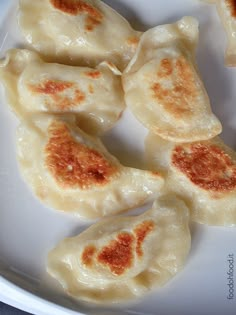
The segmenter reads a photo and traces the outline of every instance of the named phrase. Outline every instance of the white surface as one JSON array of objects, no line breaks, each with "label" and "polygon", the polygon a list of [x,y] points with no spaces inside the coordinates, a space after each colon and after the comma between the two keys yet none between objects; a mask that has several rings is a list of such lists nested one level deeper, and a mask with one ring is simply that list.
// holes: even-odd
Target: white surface
[{"label": "white surface", "polygon": [[[32,195],[26,184],[22,180],[18,171],[15,155],[15,129],[18,123],[14,116],[10,112],[3,97],[0,97],[0,142],[1,146],[0,163],[0,199],[1,203],[0,216],[0,259],[2,263],[0,270],[0,300],[36,314],[76,314],[70,309],[75,309],[85,314],[103,315],[134,314],[157,315],[187,315],[220,314],[231,315],[235,314],[236,304],[236,298],[228,300],[227,272],[229,268],[227,260],[228,254],[233,254],[236,259],[236,249],[235,242],[236,228],[211,228],[198,225],[192,226],[192,248],[185,269],[164,287],[153,291],[141,301],[136,301],[132,304],[103,309],[98,307],[77,305],[61,295],[60,291],[47,278],[45,274],[45,260],[48,252],[58,241],[67,236],[76,234],[85,228],[88,224],[72,217],[60,214],[41,205]],[[137,28],[143,30],[156,25],[175,21],[185,15],[192,15],[198,18],[200,22],[200,40],[198,54],[198,61],[201,73],[210,97],[213,109],[223,123],[223,138],[230,145],[236,148],[235,132],[236,128],[236,111],[235,107],[236,91],[234,87],[236,83],[236,69],[224,68],[223,60],[226,39],[214,7],[194,0],[106,0],[106,2],[123,14]],[[126,165],[143,166],[142,153],[145,131],[127,110],[122,119],[116,127],[103,138],[110,148]],[[15,5],[17,1],[0,0],[0,46],[2,56],[8,48],[18,46],[22,42],[17,30]],[[47,298],[51,301],[71,308],[65,309],[32,294]],[[12,2],[12,9],[7,10]],[[27,291],[34,292],[30,295]]]}]

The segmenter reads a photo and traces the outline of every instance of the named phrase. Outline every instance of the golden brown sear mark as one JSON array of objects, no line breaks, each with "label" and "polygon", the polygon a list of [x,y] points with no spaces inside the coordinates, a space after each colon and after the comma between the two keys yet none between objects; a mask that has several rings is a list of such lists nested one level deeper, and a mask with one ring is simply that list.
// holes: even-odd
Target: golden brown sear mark
[{"label": "golden brown sear mark", "polygon": [[97,70],[95,71],[88,71],[84,73],[84,75],[90,78],[95,79],[99,78],[101,76],[101,72]]},{"label": "golden brown sear mark", "polygon": [[236,166],[235,162],[231,159],[229,155],[216,145],[205,144],[201,143],[197,143],[184,147],[180,145],[176,146],[172,154],[172,164],[183,173],[184,173],[191,182],[205,190],[217,192],[232,191],[236,186]]},{"label": "golden brown sear mark", "polygon": [[128,45],[132,45],[137,46],[139,42],[140,39],[138,38],[140,37],[134,36],[131,37],[130,36],[127,40]]},{"label": "golden brown sear mark", "polygon": [[231,16],[235,18],[236,18],[236,0],[226,0],[226,3],[230,10]]},{"label": "golden brown sear mark", "polygon": [[37,85],[29,85],[30,88],[33,92],[41,94],[45,94],[54,95],[67,89],[71,88],[74,84],[71,82],[62,81],[58,80],[46,80]]},{"label": "golden brown sear mark", "polygon": [[[182,56],[176,59],[170,59],[166,58],[161,61],[157,74],[158,81],[151,85],[151,89],[153,93],[153,97],[169,112],[176,117],[188,116],[191,115],[191,107],[197,100],[198,93],[196,85],[195,78],[193,71],[191,67],[185,58]],[[168,88],[164,85],[166,79],[167,80],[171,81],[172,86]]]},{"label": "golden brown sear mark", "polygon": [[108,266],[112,273],[119,276],[132,266],[133,260],[133,245],[135,241],[135,237],[131,234],[126,232],[121,232],[123,233],[118,234],[115,240],[112,240],[108,245],[103,247],[99,253],[97,257],[97,260],[102,264],[104,264]]},{"label": "golden brown sear mark", "polygon": [[166,58],[161,60],[160,68],[157,73],[158,77],[163,78],[170,76],[173,72],[173,61],[170,59],[169,59]]},{"label": "golden brown sear mark", "polygon": [[87,267],[91,267],[95,260],[101,264],[107,266],[114,275],[120,276],[132,267],[134,258],[135,250],[138,257],[141,258],[143,254],[142,246],[144,241],[147,236],[154,228],[154,221],[148,220],[137,225],[134,229],[133,233],[125,232],[121,232],[112,240],[105,246],[103,246],[96,256],[94,256],[97,250],[94,245],[87,246],[84,250],[82,254],[82,261]]},{"label": "golden brown sear mark", "polygon": [[72,136],[68,127],[64,122],[55,121],[48,127],[49,139],[45,148],[45,164],[51,174],[60,186],[64,188],[75,188],[86,189],[92,186],[104,185],[110,181],[112,176],[117,172],[117,168],[104,158],[105,157],[97,151],[89,148],[75,140]]},{"label": "golden brown sear mark", "polygon": [[91,31],[102,22],[103,15],[102,14],[98,9],[82,0],[50,0],[50,2],[54,8],[55,8],[65,13],[72,15],[85,14],[83,13],[87,14],[86,22],[85,27],[87,31]]},{"label": "golden brown sear mark", "polygon": [[77,88],[78,89],[75,89],[73,93],[73,97],[71,98],[68,96],[62,96],[57,94],[53,96],[53,100],[54,100],[53,104],[47,103],[48,107],[55,107],[60,110],[65,111],[82,103],[85,99],[85,94]]},{"label": "golden brown sear mark", "polygon": [[[85,99],[85,95],[74,83],[65,81],[55,80],[46,80],[36,85],[29,85],[30,90],[34,93],[41,94],[45,94],[50,97],[50,101],[48,100],[44,101],[49,110],[60,110],[65,111],[82,103]],[[72,96],[67,96],[62,93],[69,89],[71,90]]]},{"label": "golden brown sear mark", "polygon": [[90,246],[86,246],[83,252],[81,257],[82,259],[82,263],[87,267],[91,267],[93,263],[93,258],[96,252],[96,250],[95,246],[91,245]]},{"label": "golden brown sear mark", "polygon": [[93,31],[95,27],[99,25],[100,23],[101,25],[101,19],[98,19],[91,16],[88,16],[86,20],[86,24],[85,27],[87,31]]},{"label": "golden brown sear mark", "polygon": [[138,256],[141,257],[143,254],[142,245],[144,241],[147,236],[154,228],[154,222],[152,221],[145,221],[135,227],[134,231],[136,238],[136,251]]},{"label": "golden brown sear mark", "polygon": [[150,220],[147,220],[138,225],[134,229],[133,234],[127,232],[123,232],[117,235],[116,240],[112,240],[109,244],[102,249],[97,258],[99,262],[108,265],[110,269],[114,274],[119,275],[123,274],[127,269],[131,268],[134,257],[133,247],[135,246],[137,255],[142,258],[143,254],[142,246],[144,241],[147,236],[154,228],[154,222]]}]

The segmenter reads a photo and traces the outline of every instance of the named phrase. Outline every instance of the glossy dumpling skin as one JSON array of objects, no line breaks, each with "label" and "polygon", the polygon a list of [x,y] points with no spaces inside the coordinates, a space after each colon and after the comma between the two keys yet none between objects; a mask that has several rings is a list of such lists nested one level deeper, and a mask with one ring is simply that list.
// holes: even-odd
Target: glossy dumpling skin
[{"label": "glossy dumpling skin", "polygon": [[222,129],[221,124],[212,112],[210,106],[209,99],[198,73],[195,62],[195,51],[198,40],[198,23],[196,19],[191,17],[185,17],[175,23],[167,25],[158,26],[145,32],[142,36],[135,54],[133,58],[125,70],[122,79],[126,103],[138,120],[149,130],[167,140],[178,142],[185,142],[199,140],[205,140],[213,137],[220,133]]},{"label": "glossy dumpling skin", "polygon": [[183,268],[188,253],[191,245],[191,238],[188,225],[189,219],[189,212],[184,203],[173,196],[164,196],[155,202],[151,210],[139,216],[129,217],[120,217],[104,219],[90,227],[79,235],[74,237],[65,239],[54,249],[48,254],[48,271],[50,275],[58,280],[68,294],[78,299],[100,303],[117,302],[142,296],[150,289],[156,286],[162,286]]},{"label": "glossy dumpling skin", "polygon": [[191,212],[191,217],[193,221],[208,225],[231,226],[236,226],[236,155],[234,151],[225,145],[219,137],[206,141],[202,141],[190,143],[175,143],[166,141],[155,135],[149,134],[146,140],[147,161],[150,163],[151,169],[160,171],[166,179],[164,189],[167,192],[175,193],[186,202]]},{"label": "glossy dumpling skin", "polygon": [[227,36],[227,40],[228,42],[225,54],[225,64],[228,66],[236,66],[236,41],[235,37],[236,27],[236,2],[233,0],[205,0],[205,2],[212,3],[216,4],[217,10],[219,14],[222,23],[226,32]]},{"label": "glossy dumpling skin", "polygon": [[98,138],[89,136],[80,130],[75,123],[73,117],[68,117],[41,115],[37,115],[32,120],[24,121],[18,129],[17,138],[17,152],[20,169],[26,181],[29,185],[36,196],[45,204],[58,210],[62,210],[69,213],[86,218],[98,218],[103,216],[110,215],[141,205],[157,196],[163,183],[162,177],[156,172],[145,171],[122,166],[116,158],[109,154]]},{"label": "glossy dumpling skin", "polygon": [[95,68],[69,66],[53,63],[44,63],[37,53],[24,49],[13,49],[8,51],[5,58],[0,61],[0,80],[4,86],[8,103],[14,112],[22,119],[27,119],[27,115],[38,112],[59,113],[71,113],[75,114],[80,127],[87,132],[97,134],[102,133],[113,126],[120,117],[125,106],[119,70],[115,66],[110,63],[104,62],[100,64]]},{"label": "glossy dumpling skin", "polygon": [[122,71],[133,55],[135,51],[141,33],[133,30],[128,22],[108,5],[99,0],[44,0],[38,1],[24,0],[20,0],[19,5],[19,26],[27,42],[47,60],[61,63],[77,65],[88,65],[92,66],[96,65],[102,61],[107,60],[116,64]]}]

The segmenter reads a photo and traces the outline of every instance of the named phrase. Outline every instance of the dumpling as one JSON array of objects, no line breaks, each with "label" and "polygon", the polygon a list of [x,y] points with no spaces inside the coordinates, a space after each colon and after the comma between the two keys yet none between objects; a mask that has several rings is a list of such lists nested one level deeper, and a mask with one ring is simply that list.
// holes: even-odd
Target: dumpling
[{"label": "dumpling", "polygon": [[44,63],[37,53],[27,50],[13,49],[7,52],[6,58],[0,62],[0,79],[5,88],[8,101],[12,109],[20,118],[24,118],[27,114],[37,112],[60,113],[75,113],[81,129],[89,133],[101,133],[112,127],[120,117],[125,106],[119,70],[112,63],[103,62],[94,69],[86,67],[75,67],[51,63]]},{"label": "dumpling", "polygon": [[87,135],[78,128],[75,123],[73,117],[38,115],[31,120],[26,121],[19,127],[17,135],[18,140],[17,145],[18,148],[17,153],[21,171],[25,179],[30,186],[37,197],[45,204],[56,209],[65,211],[86,218],[98,218],[103,216],[110,215],[135,207],[139,206],[156,197],[159,193],[160,188],[163,184],[163,178],[156,172],[145,171],[122,166],[115,157],[110,154],[98,139]]},{"label": "dumpling", "polygon": [[39,1],[25,0],[20,0],[19,5],[19,26],[27,42],[47,60],[66,64],[95,66],[100,62],[106,60],[111,61],[123,70],[135,52],[139,38],[141,33],[133,30],[128,22],[114,10],[100,0],[43,0]]},{"label": "dumpling", "polygon": [[199,140],[205,140],[214,137],[222,131],[222,125],[212,112],[207,94],[197,71],[194,58],[196,45],[198,40],[198,23],[195,18],[189,17],[185,17],[173,24],[158,26],[145,32],[142,36],[135,55],[125,70],[122,79],[126,103],[138,120],[147,128],[154,133],[169,141],[184,142]]},{"label": "dumpling", "polygon": [[151,210],[139,216],[110,218],[104,219],[90,227],[79,235],[75,237],[65,239],[54,249],[48,254],[48,271],[50,275],[58,280],[68,294],[78,299],[101,303],[116,302],[142,296],[151,288],[155,286],[162,286],[183,268],[191,245],[191,236],[189,230],[189,212],[184,203],[173,196],[164,196],[155,202]]},{"label": "dumpling", "polygon": [[236,41],[235,37],[236,29],[236,1],[234,0],[205,0],[205,2],[214,3],[215,3],[220,17],[225,30],[226,31],[228,43],[225,55],[225,64],[228,66],[236,66]]},{"label": "dumpling", "polygon": [[153,169],[160,171],[166,179],[164,191],[177,194],[179,198],[183,199],[190,209],[192,220],[201,223],[211,225],[233,226],[236,225],[236,153],[231,149],[225,145],[221,139],[217,137],[207,141],[201,141],[190,143],[176,143],[168,142],[153,134],[149,134],[146,140],[147,159]]}]

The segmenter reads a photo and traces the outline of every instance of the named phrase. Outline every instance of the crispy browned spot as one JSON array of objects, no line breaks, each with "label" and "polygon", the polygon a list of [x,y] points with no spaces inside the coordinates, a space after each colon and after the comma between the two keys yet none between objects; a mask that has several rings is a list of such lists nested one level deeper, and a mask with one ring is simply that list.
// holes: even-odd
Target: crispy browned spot
[{"label": "crispy browned spot", "polygon": [[90,245],[90,246],[85,247],[84,251],[83,252],[81,257],[82,259],[82,263],[86,265],[88,267],[90,267],[92,265],[93,261],[94,254],[96,253],[96,249],[95,246]]},{"label": "crispy browned spot", "polygon": [[157,171],[151,171],[151,174],[155,176],[160,177],[160,173]]},{"label": "crispy browned spot", "polygon": [[103,17],[101,12],[98,9],[84,1],[78,0],[50,0],[51,4],[57,9],[65,13],[72,15],[82,14],[84,13],[88,15],[86,19],[86,24],[85,26],[86,30],[91,31],[98,25],[101,23]]},{"label": "crispy browned spot", "polygon": [[172,154],[172,161],[173,165],[183,173],[196,185],[202,188],[202,189],[219,192],[222,191],[228,191],[233,190],[236,186],[236,166],[235,162],[231,159],[229,155],[216,145],[205,144],[201,143],[195,143],[197,144],[192,144],[186,147],[180,146],[176,146]]},{"label": "crispy browned spot", "polygon": [[97,70],[95,71],[89,71],[84,73],[85,75],[86,76],[90,78],[95,79],[99,78],[101,76],[101,72]]},{"label": "crispy browned spot", "polygon": [[84,101],[85,97],[84,93],[77,88],[78,89],[75,89],[74,95],[74,99],[73,99],[75,104],[82,103],[80,102]]},{"label": "crispy browned spot", "polygon": [[[151,89],[154,97],[158,102],[162,106],[169,112],[173,115],[177,117],[187,116],[191,115],[191,107],[197,103],[198,103],[197,97],[198,95],[194,73],[186,59],[182,56],[176,59],[163,59],[161,62],[160,67],[157,73],[158,81],[151,85]],[[172,86],[167,88],[164,86],[165,80],[171,81]]]},{"label": "crispy browned spot", "polygon": [[134,236],[131,234],[126,232],[122,232],[117,236],[116,240],[112,240],[107,246],[103,247],[99,254],[98,253],[97,260],[101,263],[107,265],[110,269],[112,273],[116,275],[120,275],[122,274],[128,269],[132,266],[133,260],[133,245],[135,241]]},{"label": "crispy browned spot", "polygon": [[60,110],[64,111],[68,109],[76,106],[81,103],[85,100],[85,94],[77,88],[73,92],[73,97],[71,98],[68,96],[62,96],[57,94],[53,96],[53,100],[54,100],[53,104],[49,105],[49,107],[55,107]]},{"label": "crispy browned spot", "polygon": [[236,18],[236,0],[226,0],[226,3],[230,10],[231,14],[232,17]]},{"label": "crispy browned spot", "polygon": [[112,176],[117,172],[117,168],[104,158],[105,157],[97,151],[86,146],[76,141],[72,136],[68,127],[64,122],[55,121],[48,127],[49,139],[45,149],[45,164],[48,169],[59,185],[65,188],[77,188],[86,189],[91,186],[104,185],[109,182]]},{"label": "crispy browned spot", "polygon": [[[32,92],[40,94],[45,94],[49,96],[50,97],[50,101],[45,99],[45,103],[48,108],[52,110],[60,110],[64,111],[69,109],[82,103],[85,99],[85,94],[78,88],[72,88],[76,85],[75,84],[71,82],[56,80],[45,80],[45,81],[38,83],[40,84],[34,85],[30,84],[29,87]],[[63,94],[67,89],[71,89],[71,93],[73,93],[72,97]]]},{"label": "crispy browned spot", "polygon": [[136,227],[134,230],[134,232],[136,236],[136,252],[139,257],[141,257],[143,254],[142,246],[143,242],[146,237],[154,228],[154,222],[152,221],[145,221],[143,222],[137,226]]},{"label": "crispy browned spot", "polygon": [[74,84],[71,82],[57,80],[46,80],[42,82],[39,83],[41,84],[34,85],[30,84],[29,86],[32,91],[36,93],[45,94],[54,95],[67,89],[72,87]]},{"label": "crispy browned spot", "polygon": [[87,31],[93,31],[95,27],[99,25],[101,22],[101,20],[93,17],[92,16],[88,16],[86,20],[86,24],[85,27]]},{"label": "crispy browned spot", "polygon": [[128,45],[132,45],[137,46],[137,45],[139,42],[139,37],[135,36],[131,36],[133,37],[129,37],[127,40]]},{"label": "crispy browned spot", "polygon": [[160,65],[160,69],[158,71],[158,77],[167,77],[171,75],[173,71],[173,69],[172,60],[166,58],[162,60]]}]

